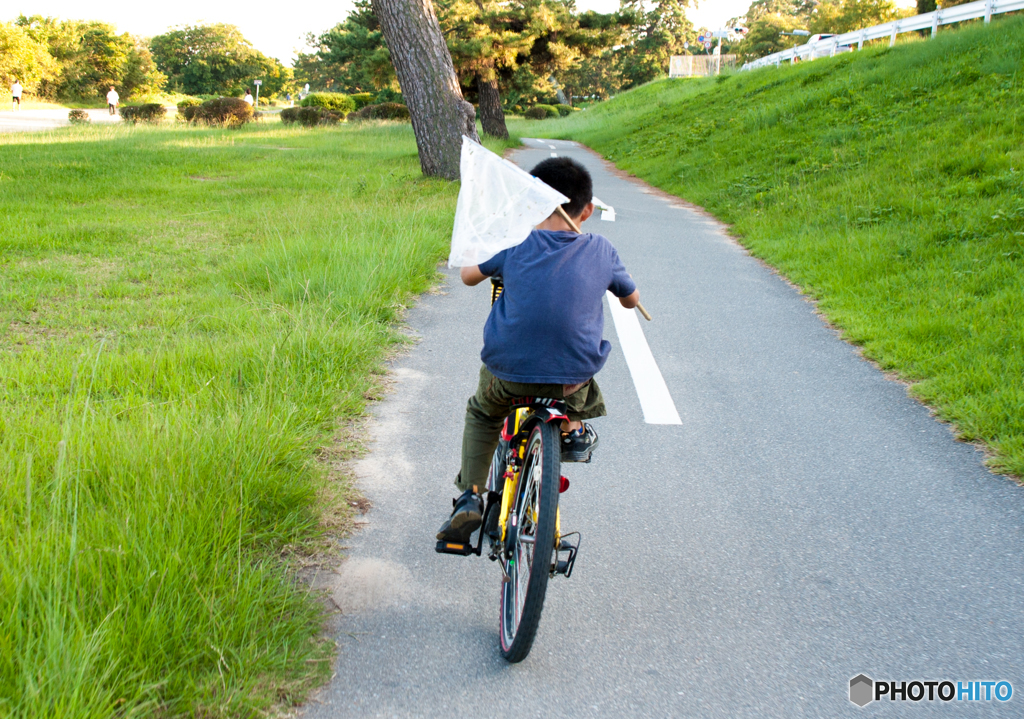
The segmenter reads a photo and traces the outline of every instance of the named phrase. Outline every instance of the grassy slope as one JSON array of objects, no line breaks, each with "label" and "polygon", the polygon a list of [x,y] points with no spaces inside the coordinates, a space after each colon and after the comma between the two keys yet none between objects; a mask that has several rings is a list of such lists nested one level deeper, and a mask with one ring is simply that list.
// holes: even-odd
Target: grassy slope
[{"label": "grassy slope", "polygon": [[798,65],[706,80],[656,82],[569,118],[515,127],[519,133],[578,139],[599,151],[618,166],[706,208],[731,225],[745,245],[820,300],[822,311],[882,366],[916,382],[911,391],[956,425],[966,439],[985,441],[997,454],[991,464],[1000,471],[1024,476],[1024,182],[1024,16],[939,34],[937,39],[863,51]]},{"label": "grassy slope", "polygon": [[306,131],[273,126],[232,132],[191,128],[71,128],[48,134],[0,136],[0,715],[60,717],[147,713],[245,716],[301,692],[329,670],[330,647],[319,639],[323,610],[288,575],[278,553],[317,536],[324,469],[313,458],[339,421],[359,414],[389,345],[398,339],[391,326],[410,294],[427,288],[446,249],[457,186],[422,178],[408,126]]}]

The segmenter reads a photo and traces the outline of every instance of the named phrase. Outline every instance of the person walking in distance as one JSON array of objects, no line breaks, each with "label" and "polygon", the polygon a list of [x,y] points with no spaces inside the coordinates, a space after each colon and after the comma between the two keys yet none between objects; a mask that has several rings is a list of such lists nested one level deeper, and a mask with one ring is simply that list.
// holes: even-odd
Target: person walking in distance
[{"label": "person walking in distance", "polygon": [[108,107],[109,115],[116,115],[119,102],[119,96],[114,87],[112,85],[106,96]]},{"label": "person walking in distance", "polygon": [[243,100],[251,107],[254,105],[254,100],[250,90],[247,87]]},{"label": "person walking in distance", "polygon": [[18,79],[15,78],[11,87],[12,99],[12,111],[16,110],[20,110],[20,106],[23,88]]}]

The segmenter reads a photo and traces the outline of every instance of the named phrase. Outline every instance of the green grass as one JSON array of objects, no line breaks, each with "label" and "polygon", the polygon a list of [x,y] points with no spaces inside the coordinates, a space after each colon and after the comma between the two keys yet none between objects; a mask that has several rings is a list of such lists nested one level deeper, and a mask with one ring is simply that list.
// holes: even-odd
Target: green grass
[{"label": "green grass", "polygon": [[447,249],[457,185],[422,178],[410,127],[370,125],[309,132],[276,125],[232,131],[178,127],[79,127],[48,133],[0,137],[0,717],[249,716],[300,698],[311,685],[329,675],[332,645],[322,637],[323,606],[289,571],[288,553],[320,536],[326,468],[314,457],[339,425],[361,414],[387,351],[400,337],[393,328],[411,294],[428,288]]},{"label": "green grass", "polygon": [[931,405],[968,440],[984,442],[995,455],[989,462],[995,470],[1024,477],[1024,16],[940,33],[937,39],[869,49],[828,59],[705,80],[659,81],[564,119],[513,125],[518,134],[570,138],[584,142],[623,169],[702,206],[730,225],[746,246],[820,301],[824,314],[884,368],[915,382],[910,392]]}]

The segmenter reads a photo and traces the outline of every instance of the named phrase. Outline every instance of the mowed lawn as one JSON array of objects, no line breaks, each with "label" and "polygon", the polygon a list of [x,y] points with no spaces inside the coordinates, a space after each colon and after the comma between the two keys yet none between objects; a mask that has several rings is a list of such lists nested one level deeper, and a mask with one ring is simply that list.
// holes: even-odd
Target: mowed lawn
[{"label": "mowed lawn", "polygon": [[317,450],[330,445],[337,426],[361,414],[388,349],[400,339],[394,326],[411,294],[428,288],[448,245],[457,185],[421,177],[412,131],[406,124],[303,131],[274,124],[235,131],[174,127],[70,128],[48,134],[0,135],[0,715],[34,717],[191,716],[247,716],[296,699],[329,672],[333,645],[321,638],[324,609],[288,570],[291,551],[316,541],[335,495]]},{"label": "mowed lawn", "polygon": [[935,39],[913,38],[891,49],[885,43],[835,57],[709,79],[658,81],[566,118],[514,126],[519,134],[571,138],[590,145],[621,168],[704,207],[729,224],[746,246],[816,298],[825,314],[870,357],[914,383],[911,391],[956,425],[963,439],[984,442],[992,452],[990,467],[1024,477],[1024,17],[996,17],[989,26],[979,22],[959,30],[943,29]]}]

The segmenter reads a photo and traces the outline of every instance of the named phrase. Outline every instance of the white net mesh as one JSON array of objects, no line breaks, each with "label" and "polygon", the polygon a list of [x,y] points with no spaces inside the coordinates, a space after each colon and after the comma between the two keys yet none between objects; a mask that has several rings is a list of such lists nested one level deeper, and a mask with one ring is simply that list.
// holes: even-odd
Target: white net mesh
[{"label": "white net mesh", "polygon": [[541,223],[560,205],[570,200],[543,182],[464,136],[460,161],[461,185],[454,221],[449,267],[457,267],[477,265],[489,259],[502,250],[519,244],[525,240],[535,225]]}]

